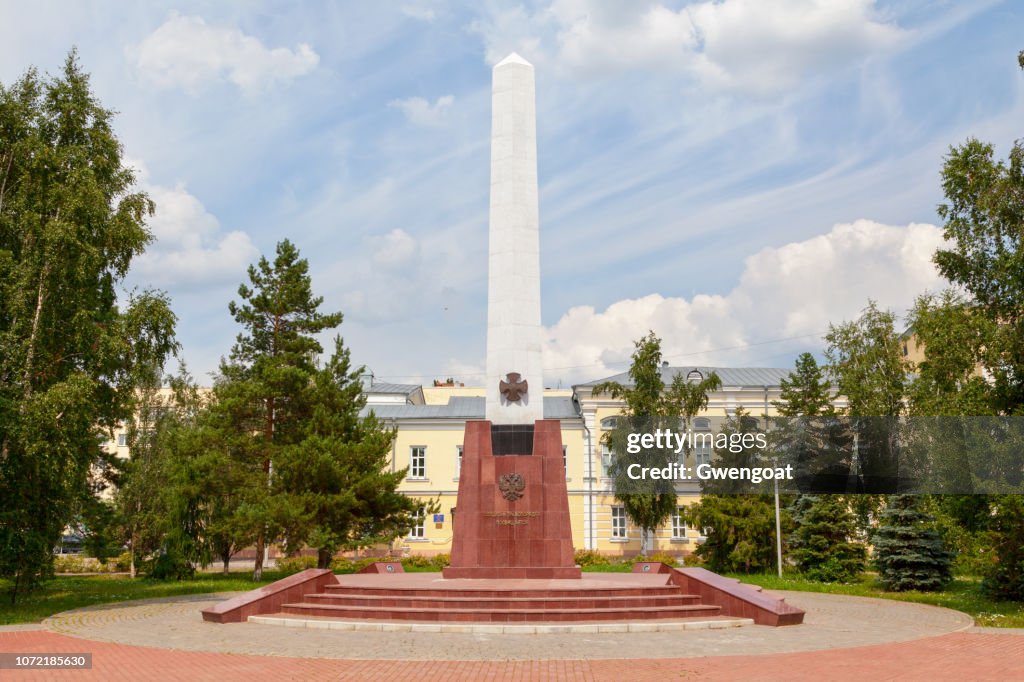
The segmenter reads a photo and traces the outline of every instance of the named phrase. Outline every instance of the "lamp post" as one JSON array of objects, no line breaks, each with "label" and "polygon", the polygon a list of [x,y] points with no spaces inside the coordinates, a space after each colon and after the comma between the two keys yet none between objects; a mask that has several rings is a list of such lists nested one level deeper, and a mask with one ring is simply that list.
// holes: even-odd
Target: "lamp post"
[{"label": "lamp post", "polygon": [[[778,478],[773,476],[774,500],[774,506],[776,537],[777,571],[778,577],[782,578],[782,553],[781,530],[781,519]],[[768,407],[768,385],[764,387],[764,410],[765,426],[766,434],[769,428]]]}]

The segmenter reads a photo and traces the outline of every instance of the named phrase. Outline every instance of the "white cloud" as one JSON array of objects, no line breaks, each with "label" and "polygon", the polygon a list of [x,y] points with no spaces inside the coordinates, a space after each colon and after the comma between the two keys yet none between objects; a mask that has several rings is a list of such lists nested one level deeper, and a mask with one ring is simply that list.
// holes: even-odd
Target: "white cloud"
[{"label": "white cloud", "polygon": [[[940,289],[944,283],[930,260],[942,241],[941,229],[927,224],[911,224],[903,227],[884,225],[867,219],[834,226],[829,233],[779,247],[764,249],[746,259],[738,285],[725,295],[696,295],[689,299],[652,294],[641,298],[618,301],[599,312],[587,305],[570,309],[554,326],[546,329],[545,364],[550,378],[591,379],[625,370],[636,339],[653,329],[662,339],[665,358],[679,363],[708,364],[764,363],[759,360],[768,355],[820,347],[820,336],[829,324],[855,318],[870,298],[901,315],[911,306],[914,298],[923,291]],[[791,342],[708,353],[700,351],[722,349],[799,336]]]},{"label": "white cloud", "polygon": [[763,94],[771,94],[796,86],[808,72],[826,70],[897,46],[905,37],[905,32],[896,26],[875,19],[874,0],[778,0],[769,3],[758,0],[730,0],[720,3],[704,2],[690,7],[689,12],[703,48],[697,61],[698,72],[705,83]]},{"label": "white cloud", "polygon": [[182,290],[240,280],[249,264],[260,255],[247,233],[240,231],[223,232],[216,217],[209,213],[199,199],[188,192],[182,183],[170,188],[152,184],[143,165],[137,162],[127,162],[137,169],[141,188],[145,190],[156,205],[155,215],[149,219],[148,225],[156,240],[134,261],[133,272],[146,283]]},{"label": "white cloud", "polygon": [[173,12],[166,21],[139,44],[127,50],[141,76],[162,87],[179,87],[194,93],[212,81],[229,80],[247,93],[256,93],[279,81],[285,81],[310,72],[318,65],[319,57],[308,44],[301,43],[293,50],[281,47],[269,49],[257,38],[246,35],[236,28],[210,26],[199,16],[181,16]]},{"label": "white cloud", "polygon": [[401,110],[408,120],[415,125],[428,126],[437,126],[443,123],[448,112],[455,100],[454,95],[445,95],[437,98],[432,105],[427,99],[419,97],[412,97],[390,102],[389,106]]},{"label": "white cloud", "polygon": [[411,266],[418,261],[420,250],[419,244],[415,238],[406,231],[396,228],[382,237],[376,237],[371,240],[374,248],[372,256],[372,260],[375,265],[390,270],[394,270]]},{"label": "white cloud", "polygon": [[767,96],[791,89],[804,78],[894,48],[907,38],[907,33],[893,23],[884,21],[875,10],[875,0],[733,0],[697,2],[675,10],[656,2],[609,3],[598,0],[555,0],[532,14],[521,7],[490,12],[470,25],[470,30],[483,36],[487,61],[492,64],[514,49],[535,61],[549,61],[570,73],[598,74],[628,70],[654,70],[686,75],[709,87]]}]

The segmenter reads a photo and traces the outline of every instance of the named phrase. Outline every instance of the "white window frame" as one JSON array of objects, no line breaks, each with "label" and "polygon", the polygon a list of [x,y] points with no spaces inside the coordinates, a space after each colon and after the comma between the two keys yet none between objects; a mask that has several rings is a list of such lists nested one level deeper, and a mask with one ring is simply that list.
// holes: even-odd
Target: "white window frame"
[{"label": "white window frame", "polygon": [[423,445],[410,446],[410,453],[409,480],[422,480],[426,479],[426,456],[427,446]]},{"label": "white window frame", "polygon": [[684,541],[688,540],[688,527],[683,519],[684,513],[684,507],[676,507],[675,511],[672,515],[671,519],[672,525],[672,540],[679,541]]},{"label": "white window frame", "polygon": [[567,451],[568,446],[563,444],[562,446],[563,462],[564,470],[567,477],[568,474]]},{"label": "white window frame", "polygon": [[116,439],[117,447],[128,447],[128,436],[127,432],[121,432],[116,435]]},{"label": "white window frame", "polygon": [[[701,438],[702,443],[698,448],[695,444],[693,448],[695,467],[704,464],[710,464],[712,453],[712,446]],[[702,435],[706,434],[711,435],[710,420],[705,417],[699,417],[694,419],[693,433],[694,443],[698,434]]]},{"label": "white window frame", "polygon": [[460,444],[456,446],[456,453],[457,457],[456,464],[456,474],[453,480],[458,480],[461,476],[461,469],[463,460],[464,446]]},{"label": "white window frame", "polygon": [[607,477],[609,467],[614,457],[614,452],[607,444],[602,442],[601,445],[601,456],[602,476]]},{"label": "white window frame", "polygon": [[611,540],[626,540],[628,537],[628,522],[624,507],[620,505],[613,505],[611,508]]},{"label": "white window frame", "polygon": [[704,444],[694,448],[694,457],[695,465],[710,464],[712,451],[711,445]]},{"label": "white window frame", "polygon": [[414,516],[414,523],[409,532],[408,538],[412,540],[425,540],[425,524],[426,512],[425,507],[420,507]]}]

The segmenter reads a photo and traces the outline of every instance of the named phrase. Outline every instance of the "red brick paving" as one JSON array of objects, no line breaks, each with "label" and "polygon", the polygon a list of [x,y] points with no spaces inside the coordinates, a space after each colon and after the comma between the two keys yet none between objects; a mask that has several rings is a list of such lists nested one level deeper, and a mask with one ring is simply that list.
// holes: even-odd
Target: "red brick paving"
[{"label": "red brick paving", "polygon": [[947,680],[1024,680],[1024,636],[996,634],[958,633],[895,644],[788,654],[651,660],[449,661],[399,661],[310,659],[178,651],[91,641],[39,630],[0,632],[0,652],[51,653],[93,653],[92,671],[0,671],[0,678],[63,680],[239,680],[397,680],[416,679],[425,681],[472,680],[678,680],[925,680],[932,682]]}]

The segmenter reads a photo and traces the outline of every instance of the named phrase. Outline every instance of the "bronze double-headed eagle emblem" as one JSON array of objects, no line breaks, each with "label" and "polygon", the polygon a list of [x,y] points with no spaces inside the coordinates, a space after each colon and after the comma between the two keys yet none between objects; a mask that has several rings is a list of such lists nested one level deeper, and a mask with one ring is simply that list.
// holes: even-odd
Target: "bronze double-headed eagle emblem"
[{"label": "bronze double-headed eagle emblem", "polygon": [[528,382],[522,378],[518,372],[509,372],[504,380],[500,380],[499,387],[499,392],[504,398],[510,402],[516,402],[520,400],[522,395],[528,393]]},{"label": "bronze double-headed eagle emblem", "polygon": [[498,486],[502,495],[506,500],[514,502],[523,496],[526,484],[524,477],[520,474],[516,473],[509,473],[501,476],[498,481]]}]

